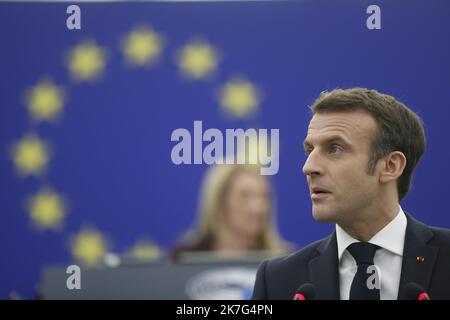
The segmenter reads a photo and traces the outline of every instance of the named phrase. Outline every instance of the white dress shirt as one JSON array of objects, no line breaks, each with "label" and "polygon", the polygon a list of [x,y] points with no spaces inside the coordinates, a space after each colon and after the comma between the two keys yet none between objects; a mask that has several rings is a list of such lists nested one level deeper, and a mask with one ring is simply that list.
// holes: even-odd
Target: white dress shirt
[{"label": "white dress shirt", "polygon": [[[404,244],[407,223],[407,219],[401,207],[399,207],[399,211],[396,217],[381,230],[372,237],[368,242],[379,246],[381,248],[376,251],[374,258],[374,264],[378,267],[380,283],[380,300],[394,300],[398,298],[398,294],[401,272]],[[356,262],[351,254],[346,250],[349,245],[355,242],[359,242],[343,230],[340,226],[336,225],[336,232],[339,264],[340,300],[349,300],[351,283],[357,270]]]}]

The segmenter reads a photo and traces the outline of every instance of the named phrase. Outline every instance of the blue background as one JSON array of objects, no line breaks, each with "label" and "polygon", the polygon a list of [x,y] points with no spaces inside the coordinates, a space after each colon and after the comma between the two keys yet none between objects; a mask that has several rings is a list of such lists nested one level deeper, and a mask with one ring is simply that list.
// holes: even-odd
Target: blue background
[{"label": "blue background", "polygon": [[[112,252],[123,252],[141,238],[151,239],[165,250],[191,225],[196,212],[199,186],[207,165],[176,166],[172,163],[170,135],[175,128],[186,128],[192,132],[194,120],[203,120],[203,128],[240,128],[259,127],[280,129],[280,170],[272,179],[276,192],[279,229],[283,237],[301,247],[328,234],[334,226],[319,224],[313,220],[307,187],[301,168],[305,158],[302,145],[310,115],[308,108],[321,91],[341,87],[365,86],[393,95],[419,113],[426,126],[428,148],[415,174],[414,185],[402,207],[427,224],[450,228],[450,204],[447,199],[450,186],[448,128],[450,117],[450,4],[446,1],[348,1],[299,1],[207,3],[82,3],[82,30],[71,31],[66,28],[66,4],[36,3],[0,3],[0,298],[7,298],[11,289],[28,298],[33,297],[34,284],[40,280],[42,266],[50,264],[68,264],[73,260],[66,240],[86,224],[93,225],[110,239]],[[152,68],[126,68],[119,45],[119,38],[141,23],[146,23],[165,36],[166,42],[159,64]],[[30,120],[22,94],[44,76],[51,76],[56,84],[65,86],[69,93],[64,107],[62,120],[58,124],[34,123]],[[49,185],[67,197],[70,206],[62,231],[39,231],[33,230],[23,200],[43,185]],[[209,80],[183,81],[172,56],[194,36],[200,36],[220,50],[222,57],[216,74]],[[215,95],[216,90],[235,75],[242,75],[263,90],[263,99],[256,114],[250,118],[238,119],[223,116]],[[54,155],[44,176],[19,178],[8,153],[10,145],[31,130],[52,143]],[[64,60],[64,53],[84,38],[91,38],[110,52],[102,78],[96,84],[71,82]],[[381,6],[382,30],[368,30],[366,9],[371,3]]]}]

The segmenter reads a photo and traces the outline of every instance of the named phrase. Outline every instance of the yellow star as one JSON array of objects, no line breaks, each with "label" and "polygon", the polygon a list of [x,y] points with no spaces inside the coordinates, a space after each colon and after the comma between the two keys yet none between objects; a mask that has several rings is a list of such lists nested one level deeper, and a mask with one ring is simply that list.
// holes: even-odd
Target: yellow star
[{"label": "yellow star", "polygon": [[49,229],[58,230],[62,227],[62,223],[65,216],[66,207],[64,201],[63,197],[57,193],[53,192],[50,188],[45,187],[38,192],[35,196],[31,197],[28,201],[28,209],[30,217],[34,225],[41,229]]},{"label": "yellow star", "polygon": [[249,82],[244,80],[236,79],[225,84],[222,88],[220,92],[220,105],[233,115],[237,117],[243,117],[247,115],[258,107],[260,102],[260,95],[257,88],[253,84]]},{"label": "yellow star", "polygon": [[42,174],[46,169],[46,167],[49,161],[50,149],[46,143],[34,134],[28,134],[21,140],[14,145],[12,149],[11,156],[17,171],[19,174],[24,176],[29,174],[38,175]]},{"label": "yellow star", "polygon": [[91,267],[99,264],[107,252],[107,244],[105,239],[103,235],[99,232],[94,229],[90,228],[83,228],[79,233],[72,238],[71,243],[71,251],[73,256],[82,263],[87,266]]},{"label": "yellow star", "polygon": [[148,27],[142,26],[129,33],[126,38],[122,44],[122,49],[125,55],[127,62],[131,64],[137,66],[142,66],[156,62],[162,50],[162,37],[157,33],[153,31]]},{"label": "yellow star", "polygon": [[94,80],[99,77],[105,66],[106,56],[105,50],[101,47],[96,45],[95,41],[84,41],[72,49],[68,55],[68,59],[67,60],[70,73],[73,78],[78,81],[89,81]]},{"label": "yellow star", "polygon": [[140,260],[151,261],[157,260],[161,255],[161,249],[155,244],[149,241],[140,241],[133,246],[130,253],[133,257]]},{"label": "yellow star", "polygon": [[50,79],[45,79],[40,81],[37,85],[28,91],[27,96],[27,103],[29,111],[33,119],[38,122],[43,120],[52,121],[56,119],[59,115],[63,106],[64,92],[62,88],[55,85],[53,83]]},{"label": "yellow star", "polygon": [[219,56],[218,52],[211,46],[207,43],[201,40],[194,40],[189,44],[184,47],[180,52],[178,56],[178,64],[181,72],[189,78],[197,80],[203,78],[210,76],[216,69],[218,64]]}]

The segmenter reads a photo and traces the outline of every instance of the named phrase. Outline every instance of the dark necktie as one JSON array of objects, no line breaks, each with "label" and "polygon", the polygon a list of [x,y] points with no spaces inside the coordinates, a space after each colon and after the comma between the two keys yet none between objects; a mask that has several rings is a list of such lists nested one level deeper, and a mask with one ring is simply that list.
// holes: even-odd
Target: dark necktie
[{"label": "dark necktie", "polygon": [[357,271],[353,279],[350,290],[350,300],[380,300],[380,290],[376,288],[369,288],[367,281],[369,277],[375,273],[373,272],[367,272],[368,267],[374,265],[374,261],[373,261],[375,253],[380,247],[376,245],[366,242],[356,242],[347,247],[347,249],[351,254],[356,261],[357,265]]}]

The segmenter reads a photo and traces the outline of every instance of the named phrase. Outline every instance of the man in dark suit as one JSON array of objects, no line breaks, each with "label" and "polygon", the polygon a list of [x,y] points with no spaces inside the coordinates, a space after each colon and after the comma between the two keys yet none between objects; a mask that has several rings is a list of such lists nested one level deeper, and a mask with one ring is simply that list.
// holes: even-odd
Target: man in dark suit
[{"label": "man in dark suit", "polygon": [[288,256],[264,261],[258,270],[252,299],[292,299],[301,285],[311,284],[303,295],[315,295],[315,299],[417,299],[422,292],[427,292],[432,299],[450,299],[450,230],[426,226],[401,209],[400,203],[409,191],[414,170],[425,150],[425,136],[422,121],[414,112],[391,96],[363,88],[322,92],[311,108],[313,114],[304,143],[307,158],[303,168],[310,190],[314,217],[317,221],[336,224],[336,230],[328,237],[313,243],[299,251]]}]

